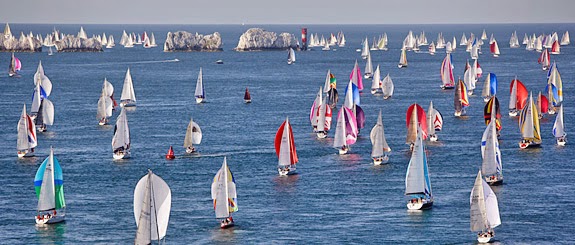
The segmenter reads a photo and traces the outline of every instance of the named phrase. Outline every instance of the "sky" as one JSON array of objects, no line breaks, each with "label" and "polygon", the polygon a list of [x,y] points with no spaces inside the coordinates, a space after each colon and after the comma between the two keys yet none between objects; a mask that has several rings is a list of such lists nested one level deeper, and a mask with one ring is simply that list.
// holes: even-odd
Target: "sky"
[{"label": "sky", "polygon": [[0,9],[0,23],[91,24],[260,24],[444,24],[527,23],[575,23],[575,0],[378,0],[289,0],[285,1],[271,0],[140,0],[20,0],[13,1],[1,0],[5,2]]}]

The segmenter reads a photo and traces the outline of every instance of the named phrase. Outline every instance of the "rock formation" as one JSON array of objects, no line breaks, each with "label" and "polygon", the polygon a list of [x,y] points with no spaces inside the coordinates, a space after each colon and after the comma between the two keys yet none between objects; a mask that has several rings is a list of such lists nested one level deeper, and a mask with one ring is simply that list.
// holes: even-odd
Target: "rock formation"
[{"label": "rock formation", "polygon": [[21,32],[20,38],[16,39],[13,35],[9,34],[4,35],[0,35],[0,52],[42,52],[42,42],[38,39],[31,33],[29,35],[25,35]]},{"label": "rock formation", "polygon": [[271,50],[283,50],[291,48],[289,47],[296,49],[298,45],[295,37],[293,34],[285,33],[277,34],[273,32],[269,32],[264,30],[260,28],[251,28],[241,35],[237,46],[234,50],[241,51],[248,51]]},{"label": "rock formation", "polygon": [[99,52],[103,51],[102,44],[95,37],[91,38],[76,37],[72,35],[66,35],[60,40],[53,42],[58,52]]},{"label": "rock formation", "polygon": [[194,34],[187,32],[183,31],[179,31],[173,33],[168,31],[166,41],[164,45],[164,52],[168,52],[181,51],[185,52],[196,51],[221,51],[222,42],[220,34],[217,31],[212,34],[204,35],[196,33]]}]

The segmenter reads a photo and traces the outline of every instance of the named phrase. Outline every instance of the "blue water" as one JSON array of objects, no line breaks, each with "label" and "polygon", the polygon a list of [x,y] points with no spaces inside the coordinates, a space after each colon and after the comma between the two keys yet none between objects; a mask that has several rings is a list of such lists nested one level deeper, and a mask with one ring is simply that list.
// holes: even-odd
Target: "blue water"
[{"label": "blue water", "polygon": [[[308,32],[326,36],[341,30],[346,34],[347,46],[333,51],[297,52],[297,64],[286,65],[286,52],[233,52],[239,37],[249,26],[158,26],[84,25],[88,35],[105,32],[119,41],[121,32],[154,31],[159,47],[152,49],[116,47],[101,53],[16,53],[23,63],[22,78],[8,78],[7,69],[0,72],[0,171],[1,241],[8,244],[99,243],[129,244],[133,242],[136,230],[133,212],[133,188],[149,167],[165,180],[172,189],[172,208],[166,241],[173,244],[254,243],[378,243],[475,244],[475,234],[469,230],[469,194],[481,163],[480,140],[484,129],[482,97],[472,95],[466,120],[453,117],[453,93],[440,90],[439,68],[444,55],[440,49],[436,55],[408,53],[409,68],[397,69],[401,42],[409,30],[426,32],[430,43],[441,31],[448,42],[455,36],[458,42],[463,32],[479,35],[483,29],[497,38],[501,51],[500,58],[491,58],[486,43],[479,61],[484,73],[495,72],[500,82],[498,97],[504,109],[508,103],[509,84],[515,75],[534,93],[544,89],[547,73],[536,63],[539,53],[507,47],[510,34],[516,29],[521,39],[525,33],[575,32],[575,24],[548,24],[544,25],[378,25],[308,26]],[[543,145],[541,149],[521,150],[517,146],[520,136],[516,118],[509,118],[503,109],[501,144],[505,184],[494,189],[498,197],[502,224],[496,230],[496,239],[501,243],[571,243],[575,218],[572,212],[575,198],[573,161],[574,143],[557,148],[551,132],[555,116],[547,115],[541,122]],[[316,139],[309,122],[309,109],[328,69],[337,77],[339,91],[343,91],[356,58],[363,71],[365,64],[355,50],[366,36],[370,41],[384,32],[389,36],[389,51],[371,51],[374,65],[380,64],[383,77],[389,73],[395,84],[395,95],[388,101],[367,92],[372,81],[364,80],[366,88],[360,99],[368,121],[350,155],[341,156],[332,148],[333,130],[325,140]],[[437,143],[426,143],[430,175],[435,198],[434,209],[422,212],[407,212],[404,191],[404,178],[410,155],[405,140],[405,111],[409,105],[416,102],[427,108],[431,99],[444,116],[444,128]],[[95,118],[96,105],[104,77],[114,85],[118,101],[127,67],[131,69],[138,105],[128,116],[132,139],[132,159],[113,162],[111,144],[113,126],[99,127]],[[21,160],[16,157],[16,126],[24,103],[30,106],[34,72],[40,59],[54,86],[50,97],[55,107],[55,123],[47,133],[39,133],[35,157]],[[42,228],[35,227],[36,199],[33,186],[34,174],[52,145],[64,171],[67,217],[65,223]],[[221,231],[214,215],[210,191],[211,180],[225,157],[236,178],[239,210],[234,216],[237,227]],[[204,33],[221,32],[224,52],[164,53],[161,48],[167,32],[179,30]],[[299,175],[278,178],[273,141],[277,129],[286,117],[290,118],[300,161],[298,167]],[[564,84],[566,132],[572,136],[575,107],[572,102],[575,59],[575,47],[561,46],[561,54],[551,56],[559,65]],[[386,136],[393,151],[389,165],[374,167],[370,162],[371,145],[368,134],[381,108]],[[184,156],[183,139],[190,116],[200,125],[204,134],[197,158]],[[200,66],[203,70],[207,103],[197,105],[192,98]],[[54,25],[13,25],[12,32],[49,33]],[[459,44],[453,55],[456,76],[462,76],[467,53]],[[262,26],[269,31],[299,33],[300,26]],[[63,33],[77,33],[80,25],[56,25]],[[171,162],[162,158],[171,144],[178,157]],[[242,96],[248,85],[254,102],[244,105]],[[8,67],[9,53],[0,53],[0,67]],[[214,64],[217,59],[225,60],[223,65]],[[117,110],[110,122],[116,122]],[[164,62],[177,58],[181,62]],[[479,95],[483,76],[478,84]]]}]

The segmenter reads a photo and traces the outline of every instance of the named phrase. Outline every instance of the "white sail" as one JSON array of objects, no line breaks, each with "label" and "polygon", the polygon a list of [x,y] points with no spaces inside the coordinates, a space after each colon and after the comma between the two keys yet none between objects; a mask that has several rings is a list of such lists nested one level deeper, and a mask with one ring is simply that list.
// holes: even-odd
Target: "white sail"
[{"label": "white sail", "polygon": [[501,223],[496,195],[489,186],[483,179],[480,171],[479,171],[475,181],[475,183],[470,196],[470,222],[472,231],[484,231],[487,229],[494,228],[500,225]]},{"label": "white sail", "polygon": [[[30,148],[28,138],[28,116],[26,113],[26,105],[24,104],[23,110],[21,116],[19,120],[17,129],[18,133],[17,140],[17,150],[20,151],[27,150]],[[31,127],[34,128],[35,131],[35,127]]]},{"label": "white sail", "polygon": [[436,134],[435,132],[434,125],[435,114],[435,110],[433,107],[433,103],[431,100],[426,117],[428,133],[428,135],[430,138]]},{"label": "white sail", "polygon": [[378,64],[377,66],[374,73],[373,73],[371,89],[374,91],[379,92],[382,87],[382,82],[380,76],[381,76],[380,71],[380,67]]},{"label": "white sail", "polygon": [[52,88],[52,84],[49,78],[45,75],[43,67],[41,61],[40,61],[36,72],[34,76],[34,81],[35,85],[39,84],[41,88],[44,92],[46,97],[47,97],[51,94]]},{"label": "white sail", "polygon": [[314,129],[317,125],[318,120],[317,119],[318,115],[318,111],[321,106],[322,100],[323,102],[322,96],[323,98],[322,87],[320,87],[313,104],[310,110],[310,122],[313,128],[314,126]]},{"label": "white sail", "polygon": [[42,100],[42,119],[44,124],[47,125],[53,125],[54,117],[54,107],[52,102],[46,98]]},{"label": "white sail", "polygon": [[512,86],[510,94],[509,107],[510,110],[516,109],[517,97],[517,85],[518,81],[516,77],[513,82],[513,86]]},{"label": "white sail", "polygon": [[345,114],[343,107],[341,108],[338,114],[338,118],[335,133],[333,147],[336,148],[340,148],[346,145],[346,125],[345,118],[344,114]]},{"label": "white sail", "polygon": [[[211,195],[214,202],[214,208],[216,217],[217,219],[230,217],[231,213],[237,210],[237,200],[236,186],[234,182],[232,174],[227,165],[226,156],[224,159],[222,166],[215,175],[214,180],[211,186]],[[230,205],[230,201],[233,202],[233,209]]]},{"label": "white sail", "polygon": [[33,115],[38,113],[42,102],[41,95],[40,83],[38,83],[35,85],[35,89],[33,93],[33,97],[31,105],[31,114]]},{"label": "white sail", "polygon": [[362,59],[366,59],[369,53],[369,44],[367,38],[367,36],[362,44],[362,48],[361,55]]},{"label": "white sail", "polygon": [[130,69],[128,68],[125,76],[122,93],[121,96],[121,101],[124,102],[124,101],[130,103],[130,102],[135,103],[136,101],[135,93],[134,91],[132,78],[130,73]]},{"label": "white sail", "polygon": [[130,135],[126,113],[124,109],[122,109],[116,121],[114,136],[112,140],[112,144],[113,150],[115,150],[121,147],[124,147],[124,149],[128,149],[130,144]]},{"label": "white sail", "polygon": [[324,93],[328,93],[331,88],[330,83],[330,73],[331,75],[329,68],[326,75],[326,77],[325,82],[323,87],[323,91]]},{"label": "white sail", "polygon": [[197,123],[192,120],[194,119],[190,119],[187,129],[184,141],[184,147],[186,148],[191,147],[195,144],[200,144],[202,139],[202,132],[200,127]]},{"label": "white sail", "polygon": [[382,119],[382,113],[380,109],[376,125],[373,127],[370,133],[370,138],[372,145],[372,150],[371,157],[379,157],[384,155],[384,152],[389,152],[392,150],[391,149],[387,143],[386,138],[385,140],[384,129]]},{"label": "white sail", "polygon": [[405,195],[411,195],[416,194],[427,195],[431,196],[431,184],[430,184],[427,166],[427,159],[425,154],[423,142],[422,137],[422,130],[419,126],[417,130],[417,135],[411,157],[408,167],[405,182],[406,188]]},{"label": "white sail", "polygon": [[[483,134],[482,139],[481,145],[482,161],[482,167],[481,171],[483,175],[488,176],[497,175],[501,174],[502,170],[501,153],[499,148],[499,144],[497,138],[496,125],[496,121],[493,117],[489,124],[486,128]],[[492,114],[495,113],[494,107],[492,110]],[[494,106],[495,108],[495,101]]]},{"label": "white sail", "polygon": [[394,85],[392,80],[389,75],[388,73],[384,79],[383,78],[382,86],[383,94],[384,98],[388,98],[392,96],[394,92]]},{"label": "white sail", "polygon": [[205,98],[203,82],[203,78],[202,69],[200,66],[200,69],[197,80],[194,96],[197,98]]},{"label": "white sail", "polygon": [[152,240],[161,240],[166,235],[169,219],[171,207],[171,192],[170,188],[164,180],[149,170],[147,175],[143,176],[138,182],[134,190],[133,210],[136,223],[138,228],[135,240],[135,244],[150,244]]},{"label": "white sail", "polygon": [[562,103],[559,107],[553,127],[553,134],[556,138],[563,137],[567,135],[565,131],[564,132],[563,113],[563,106]]},{"label": "white sail", "polygon": [[[534,122],[534,117],[538,117],[538,115],[534,115],[532,107],[533,103],[532,95],[530,95],[530,97],[526,105],[523,109],[521,113],[521,118],[524,118],[524,124],[520,126],[521,133],[523,138],[535,138]],[[521,119],[520,122],[521,124]]]},{"label": "white sail", "polygon": [[328,97],[324,97],[322,102],[321,103],[318,107],[317,126],[317,132],[322,131],[327,131],[330,129],[331,123],[331,115],[328,119],[326,116],[326,113],[328,109],[327,98]]},{"label": "white sail", "polygon": [[53,151],[51,151],[47,164],[46,163],[45,168],[38,200],[37,211],[44,211],[51,210],[56,208],[55,192],[54,173],[54,162]]},{"label": "white sail", "polygon": [[296,60],[295,53],[294,49],[290,47],[289,51],[288,52],[288,63],[290,63],[290,64],[295,62]]},{"label": "white sail", "polygon": [[112,116],[113,108],[113,103],[110,97],[105,95],[106,94],[102,93],[98,101],[98,103],[96,119],[99,120],[110,117]]},{"label": "white sail", "polygon": [[281,139],[279,152],[278,161],[278,166],[282,167],[291,165],[291,160],[290,143],[291,141],[289,129],[290,127],[289,120],[290,119],[286,118],[284,129],[282,133],[282,137]]},{"label": "white sail", "polygon": [[370,77],[371,76],[373,72],[373,68],[371,56],[369,49],[368,51],[366,60],[366,64],[365,68],[364,73],[366,76],[366,77]]}]

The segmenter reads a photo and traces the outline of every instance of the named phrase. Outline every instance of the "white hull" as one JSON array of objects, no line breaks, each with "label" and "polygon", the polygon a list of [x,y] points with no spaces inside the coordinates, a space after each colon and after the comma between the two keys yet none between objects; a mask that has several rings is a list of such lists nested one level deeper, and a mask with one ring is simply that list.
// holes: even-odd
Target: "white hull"
[{"label": "white hull", "polygon": [[433,203],[433,201],[425,199],[420,200],[422,201],[408,202],[407,204],[407,208],[410,210],[419,210],[428,209],[432,207]]},{"label": "white hull", "polygon": [[125,159],[130,158],[130,151],[128,150],[126,151],[122,151],[115,153],[113,153],[113,159],[117,160],[121,159]]},{"label": "white hull", "polygon": [[186,152],[187,154],[191,154],[196,153],[196,149],[194,148],[186,148]]},{"label": "white hull", "polygon": [[32,157],[35,156],[34,152],[29,150],[26,150],[22,151],[18,151],[18,158],[28,157]]},{"label": "white hull", "polygon": [[101,126],[106,125],[108,122],[108,120],[104,118],[105,119],[101,119],[98,124]]},{"label": "white hull", "polygon": [[234,226],[235,224],[233,220],[231,221],[226,222],[222,221],[220,224],[220,228],[223,229],[229,228]]},{"label": "white hull", "polygon": [[508,112],[509,116],[514,117],[516,117],[518,115],[518,111],[516,110],[512,110]]},{"label": "white hull", "polygon": [[492,240],[493,236],[490,235],[485,233],[480,233],[482,234],[478,234],[477,239],[478,242],[481,243],[488,243]]},{"label": "white hull", "polygon": [[408,65],[399,64],[398,63],[398,68],[408,67],[406,66]]},{"label": "white hull", "polygon": [[53,224],[65,221],[65,214],[62,210],[59,214],[57,211],[56,215],[48,214],[40,214],[36,216],[35,217],[35,221],[37,225]]},{"label": "white hull", "polygon": [[349,151],[349,148],[347,147],[343,149],[341,147],[338,151],[339,155],[343,155],[348,153],[347,152]]},{"label": "white hull", "polygon": [[431,142],[436,142],[438,139],[438,137],[435,133],[433,136],[432,134],[429,138]]},{"label": "white hull", "polygon": [[493,186],[496,185],[501,185],[503,182],[503,176],[499,175],[496,175],[492,176],[485,176],[485,180],[488,184]]},{"label": "white hull", "polygon": [[541,143],[539,142],[535,142],[529,141],[531,142],[525,142],[522,140],[519,144],[520,149],[532,148],[536,147],[540,147]]},{"label": "white hull", "polygon": [[317,138],[322,139],[327,137],[327,132],[321,131],[322,132],[318,132],[316,133],[317,137]]},{"label": "white hull", "polygon": [[204,102],[204,98],[198,98],[196,97],[195,99],[197,104],[203,103]]},{"label": "white hull", "polygon": [[560,146],[565,146],[566,144],[566,139],[564,138],[557,138],[557,145]]},{"label": "white hull", "polygon": [[364,78],[367,79],[371,78],[373,75],[370,73],[366,73],[365,75],[364,73]]},{"label": "white hull", "polygon": [[384,164],[388,163],[389,159],[390,158],[386,155],[380,157],[376,157],[372,158],[373,160],[373,164],[377,166],[378,165]]},{"label": "white hull", "polygon": [[251,103],[251,99],[249,100],[244,100],[245,103],[248,104],[246,103]]},{"label": "white hull", "polygon": [[296,173],[296,169],[295,165],[291,165],[284,168],[278,167],[278,170],[279,176],[283,176],[292,175]]},{"label": "white hull", "polygon": [[134,107],[136,106],[136,102],[128,101],[122,101],[120,104],[121,107]]}]

